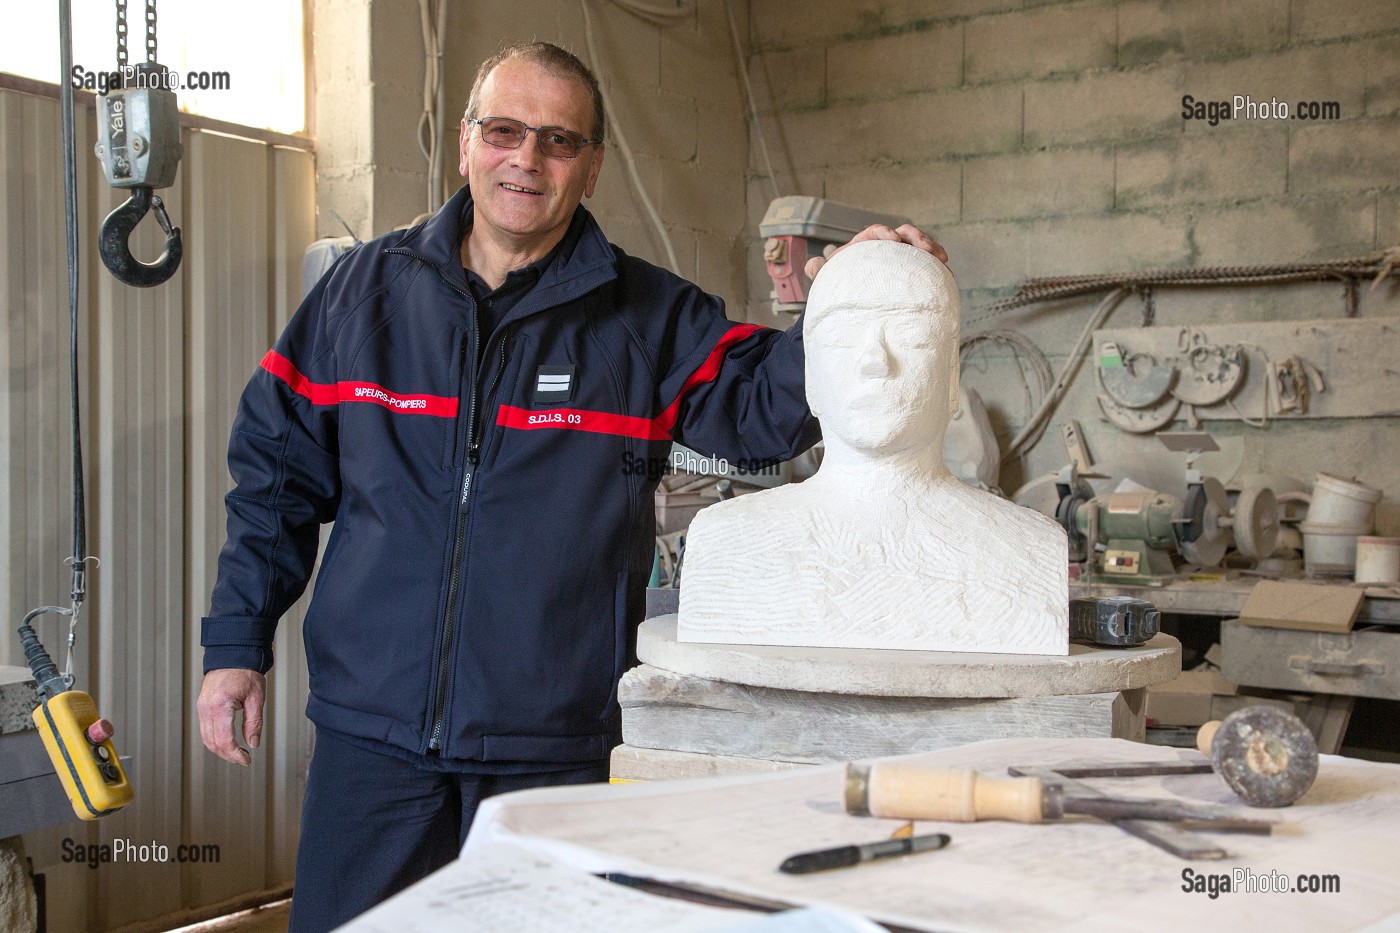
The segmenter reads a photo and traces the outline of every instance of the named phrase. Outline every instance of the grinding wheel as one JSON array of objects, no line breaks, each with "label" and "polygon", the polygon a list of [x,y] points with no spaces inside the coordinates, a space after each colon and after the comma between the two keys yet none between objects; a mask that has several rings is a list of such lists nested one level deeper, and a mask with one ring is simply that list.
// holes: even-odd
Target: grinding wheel
[{"label": "grinding wheel", "polygon": [[1318,770],[1318,752],[1314,736],[1297,717],[1270,706],[1253,706],[1235,712],[1219,723],[1210,723],[1203,727],[1198,737],[1198,746],[1211,757],[1215,770],[1243,800],[1255,807],[1281,807],[1291,805],[1311,789]]},{"label": "grinding wheel", "polygon": [[1256,561],[1272,554],[1276,547],[1279,529],[1277,511],[1277,502],[1272,490],[1266,487],[1252,487],[1241,491],[1231,515],[1237,549],[1244,558]]},{"label": "grinding wheel", "polygon": [[1222,484],[1214,477],[1204,477],[1200,484],[1193,484],[1186,500],[1184,518],[1188,520],[1181,528],[1178,546],[1183,556],[1190,562],[1205,567],[1217,566],[1224,557],[1230,543],[1228,523],[1229,507],[1228,496]]}]

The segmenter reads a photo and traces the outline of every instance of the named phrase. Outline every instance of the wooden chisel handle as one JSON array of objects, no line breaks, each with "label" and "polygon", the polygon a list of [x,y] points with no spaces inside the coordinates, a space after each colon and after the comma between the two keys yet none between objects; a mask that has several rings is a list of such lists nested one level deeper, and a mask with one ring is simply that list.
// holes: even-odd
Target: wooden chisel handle
[{"label": "wooden chisel handle", "polygon": [[846,810],[852,814],[913,820],[938,820],[964,822],[996,819],[1028,823],[1043,822],[1043,783],[1037,778],[991,778],[970,770],[933,769],[904,763],[879,762],[872,764],[851,764],[847,765]]}]

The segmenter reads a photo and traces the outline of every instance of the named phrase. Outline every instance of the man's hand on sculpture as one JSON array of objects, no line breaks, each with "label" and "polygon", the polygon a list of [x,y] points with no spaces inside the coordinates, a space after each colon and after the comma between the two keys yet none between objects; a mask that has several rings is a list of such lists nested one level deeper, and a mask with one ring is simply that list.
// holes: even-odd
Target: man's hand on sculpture
[{"label": "man's hand on sculpture", "polygon": [[[907,243],[924,250],[937,258],[946,265],[948,261],[948,256],[944,248],[920,229],[911,224],[904,224],[895,229],[883,224],[875,224],[866,228],[844,245],[833,252],[833,256],[851,244],[871,240],[887,240]],[[826,261],[826,257],[812,257],[807,261],[804,270],[809,280],[814,278]]]},{"label": "man's hand on sculpture", "polygon": [[202,741],[206,748],[226,761],[245,766],[251,763],[250,752],[239,746],[234,734],[234,722],[237,711],[243,710],[242,735],[249,749],[256,749],[260,744],[266,683],[264,675],[248,669],[216,669],[208,672],[205,676],[197,703]]}]

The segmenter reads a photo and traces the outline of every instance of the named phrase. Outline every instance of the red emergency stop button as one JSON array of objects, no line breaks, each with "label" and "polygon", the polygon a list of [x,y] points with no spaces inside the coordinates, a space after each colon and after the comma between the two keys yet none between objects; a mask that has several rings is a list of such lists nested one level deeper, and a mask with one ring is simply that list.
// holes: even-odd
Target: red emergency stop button
[{"label": "red emergency stop button", "polygon": [[105,719],[99,719],[87,728],[86,733],[88,740],[94,745],[101,745],[111,738],[114,733],[114,728],[111,722]]}]

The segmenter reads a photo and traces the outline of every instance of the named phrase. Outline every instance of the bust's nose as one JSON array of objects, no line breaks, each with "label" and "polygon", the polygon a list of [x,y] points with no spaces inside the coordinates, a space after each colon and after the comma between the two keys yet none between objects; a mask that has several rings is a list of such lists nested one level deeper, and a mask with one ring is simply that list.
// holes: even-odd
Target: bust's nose
[{"label": "bust's nose", "polygon": [[870,378],[882,378],[891,375],[892,365],[888,349],[878,328],[874,328],[863,343],[858,361],[858,372],[863,376]]}]

